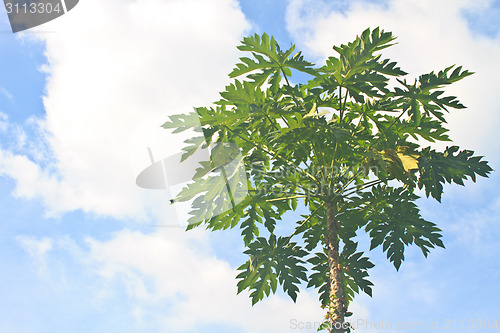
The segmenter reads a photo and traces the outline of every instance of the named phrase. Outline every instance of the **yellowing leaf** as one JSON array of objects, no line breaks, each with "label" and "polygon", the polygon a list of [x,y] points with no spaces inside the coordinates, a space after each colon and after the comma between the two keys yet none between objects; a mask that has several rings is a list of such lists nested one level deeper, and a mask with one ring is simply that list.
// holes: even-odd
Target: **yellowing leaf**
[{"label": "yellowing leaf", "polygon": [[304,117],[305,118],[313,117],[315,115],[317,107],[317,105],[318,104],[314,103],[311,109]]},{"label": "yellowing leaf", "polygon": [[405,155],[401,153],[397,153],[397,154],[403,165],[403,167],[407,172],[413,169],[418,169],[418,160],[416,155]]},{"label": "yellowing leaf", "polygon": [[398,160],[402,163],[403,169],[407,172],[414,169],[418,169],[418,156],[413,154],[404,154],[405,148],[407,147],[397,147],[397,150],[391,149],[381,151],[387,161],[394,163],[394,162],[399,164]]}]

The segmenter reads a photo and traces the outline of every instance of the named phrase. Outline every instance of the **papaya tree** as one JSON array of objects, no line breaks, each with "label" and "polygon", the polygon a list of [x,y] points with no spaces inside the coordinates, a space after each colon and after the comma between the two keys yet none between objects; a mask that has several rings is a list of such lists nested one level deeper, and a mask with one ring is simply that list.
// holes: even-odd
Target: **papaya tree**
[{"label": "papaya tree", "polygon": [[[380,51],[395,44],[393,34],[377,28],[366,30],[347,45],[333,46],[333,55],[320,67],[308,61],[293,47],[282,49],[274,39],[266,34],[244,38],[238,49],[247,53],[228,76],[235,79],[220,93],[221,98],[211,106],[195,108],[192,113],[171,116],[163,127],[177,131],[195,129],[201,134],[186,141],[184,159],[209,145],[213,146],[211,161],[202,161],[195,177],[178,194],[176,201],[192,201],[192,208],[188,229],[202,225],[211,231],[240,227],[249,260],[238,267],[238,293],[249,289],[252,305],[275,292],[279,286],[295,301],[300,287],[317,287],[321,303],[327,313],[321,329],[333,332],[351,331],[347,321],[349,302],[361,291],[372,296],[372,286],[367,273],[374,265],[365,253],[358,248],[357,236],[364,232],[371,238],[370,250],[381,247],[397,271],[403,262],[405,247],[416,245],[426,258],[432,248],[444,246],[440,229],[421,215],[417,203],[420,194],[441,201],[445,183],[463,184],[468,179],[475,181],[477,176],[487,177],[492,170],[482,157],[451,144],[439,151],[433,143],[450,141],[444,115],[452,110],[465,108],[455,97],[446,95],[442,88],[473,74],[455,65],[408,80],[405,72],[394,62],[383,58]],[[229,172],[223,168],[231,159],[244,172]],[[292,72],[308,79],[301,83],[290,82]]]}]

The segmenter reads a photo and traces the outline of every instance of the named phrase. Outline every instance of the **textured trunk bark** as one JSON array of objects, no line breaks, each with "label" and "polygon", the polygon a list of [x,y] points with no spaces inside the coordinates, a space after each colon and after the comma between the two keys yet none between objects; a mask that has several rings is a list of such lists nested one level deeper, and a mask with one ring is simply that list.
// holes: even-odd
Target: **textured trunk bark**
[{"label": "textured trunk bark", "polygon": [[339,239],[338,235],[340,227],[338,222],[335,217],[335,208],[333,203],[325,203],[327,222],[327,232],[325,236],[326,245],[328,253],[329,277],[328,281],[329,285],[329,294],[330,300],[329,315],[329,319],[332,327],[331,332],[345,332],[344,325],[345,303],[344,293],[342,281],[342,269],[339,256]]}]

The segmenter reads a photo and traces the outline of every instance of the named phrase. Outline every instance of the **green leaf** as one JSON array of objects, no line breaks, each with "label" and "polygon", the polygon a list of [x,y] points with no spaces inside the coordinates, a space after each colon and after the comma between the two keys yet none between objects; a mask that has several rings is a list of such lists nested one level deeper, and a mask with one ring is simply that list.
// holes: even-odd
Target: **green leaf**
[{"label": "green leaf", "polygon": [[295,301],[299,290],[298,285],[303,281],[307,281],[306,271],[302,258],[308,253],[303,250],[295,243],[289,242],[289,238],[277,237],[271,233],[269,239],[261,237],[257,238],[254,242],[249,244],[248,249],[244,253],[249,255],[248,261],[244,264],[237,268],[240,272],[237,277],[240,281],[238,283],[238,293],[246,289],[251,290],[252,305],[270,294],[276,291],[277,282],[282,286],[284,291]]},{"label": "green leaf", "polygon": [[240,58],[241,63],[237,64],[235,69],[229,75],[232,79],[241,75],[248,74],[248,78],[258,87],[264,84],[268,79],[271,86],[271,90],[275,93],[277,93],[281,81],[282,75],[291,75],[291,69],[293,69],[313,75],[317,72],[312,68],[313,64],[304,60],[300,52],[292,55],[295,48],[293,44],[287,51],[283,52],[273,37],[269,37],[265,32],[262,36],[255,34],[254,36],[243,38],[242,45],[238,46],[238,50],[251,52],[254,59],[246,57]]},{"label": "green leaf", "polygon": [[264,99],[264,95],[260,88],[256,85],[249,82],[241,82],[236,79],[234,83],[227,86],[225,91],[221,92],[221,96],[225,99],[232,104],[237,106],[240,104],[248,104],[246,105],[258,104]]},{"label": "green leaf", "polygon": [[198,113],[194,111],[187,114],[178,114],[169,116],[170,120],[164,123],[162,127],[166,129],[174,129],[173,133],[179,133],[186,130],[198,127],[200,127],[200,122],[199,118]]},{"label": "green leaf", "polygon": [[372,296],[372,289],[373,283],[368,280],[368,270],[374,267],[374,265],[367,257],[363,257],[364,252],[356,252],[358,244],[352,241],[348,241],[344,246],[341,254],[342,274],[343,276],[344,292],[348,301],[352,301],[356,293],[357,293],[361,290],[370,296]]},{"label": "green leaf", "polygon": [[329,271],[326,251],[317,253],[307,261],[313,265],[312,269],[313,273],[309,276],[307,287],[314,287],[319,289],[319,298],[323,306],[327,306],[329,302],[329,296],[328,279]]},{"label": "green leaf", "polygon": [[257,212],[257,208],[255,206],[251,206],[247,212],[248,218],[242,222],[241,226],[245,244],[247,246],[253,241],[255,237],[259,236],[259,230],[257,224],[262,222],[262,219]]},{"label": "green leaf", "polygon": [[395,189],[387,186],[377,186],[372,189],[371,193],[364,193],[362,197],[365,203],[365,219],[369,221],[365,228],[372,240],[370,250],[382,245],[383,251],[387,253],[387,257],[394,265],[398,271],[404,259],[404,250],[406,246],[414,243],[421,248],[424,255],[427,256],[429,249],[437,246],[444,247],[441,238],[440,229],[436,227],[434,223],[425,220],[421,217],[420,212],[415,202],[419,198],[407,189],[399,188]]},{"label": "green leaf", "polygon": [[477,176],[487,177],[493,171],[486,161],[482,160],[482,156],[474,156],[474,151],[466,150],[459,151],[459,147],[455,146],[451,146],[446,148],[444,152],[438,152],[429,148],[423,150],[419,159],[419,170],[420,176],[418,180],[418,186],[420,189],[424,188],[427,197],[431,196],[440,202],[444,183],[455,183],[460,185],[464,185],[464,180],[469,178],[475,182]]}]

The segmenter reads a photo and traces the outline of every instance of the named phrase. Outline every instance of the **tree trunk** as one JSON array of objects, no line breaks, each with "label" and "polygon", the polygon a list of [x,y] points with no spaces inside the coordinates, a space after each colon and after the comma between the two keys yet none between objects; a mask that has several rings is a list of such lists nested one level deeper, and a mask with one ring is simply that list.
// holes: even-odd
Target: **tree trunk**
[{"label": "tree trunk", "polygon": [[333,203],[328,202],[325,204],[327,223],[327,231],[325,238],[326,246],[328,253],[329,277],[328,276],[330,305],[329,306],[329,318],[331,325],[331,332],[345,332],[344,324],[345,302],[342,280],[342,269],[339,256],[339,224],[335,217],[335,208]]}]

